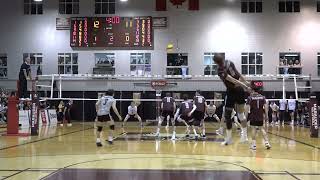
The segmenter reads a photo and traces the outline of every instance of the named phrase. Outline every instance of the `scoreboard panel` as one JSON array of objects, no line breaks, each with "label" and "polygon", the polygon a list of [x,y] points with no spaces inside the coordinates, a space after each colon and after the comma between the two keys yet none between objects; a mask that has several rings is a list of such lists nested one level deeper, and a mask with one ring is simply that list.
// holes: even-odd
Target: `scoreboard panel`
[{"label": "scoreboard panel", "polygon": [[152,17],[123,17],[116,16],[112,17],[89,17],[73,18],[71,19],[70,42],[70,47],[111,47],[143,49],[148,49],[153,48],[153,36],[152,21]]}]

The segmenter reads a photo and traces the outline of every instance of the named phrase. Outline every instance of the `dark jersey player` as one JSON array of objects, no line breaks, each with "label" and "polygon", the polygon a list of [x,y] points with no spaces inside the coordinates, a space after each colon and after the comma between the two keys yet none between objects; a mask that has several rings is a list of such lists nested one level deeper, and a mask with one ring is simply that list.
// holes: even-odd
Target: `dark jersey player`
[{"label": "dark jersey player", "polygon": [[200,90],[197,90],[195,95],[193,99],[194,104],[196,107],[196,109],[194,113],[193,112],[194,121],[194,125],[197,127],[201,126],[202,130],[201,135],[202,138],[205,138],[205,128],[204,119],[207,105],[206,104],[206,100],[201,94]]},{"label": "dark jersey player", "polygon": [[[196,107],[192,102],[188,100],[188,95],[184,94],[183,96],[183,100],[185,100],[179,105],[181,106],[177,109],[174,120],[175,119],[179,122],[181,122],[185,124],[187,128],[187,137],[189,137],[190,131],[189,127],[191,126],[194,127],[193,124],[194,121],[193,114],[196,109]],[[172,140],[175,140],[176,131],[176,127],[174,125],[173,127],[173,131]],[[199,136],[195,133],[195,137]],[[195,132],[195,130],[193,131]]]},{"label": "dark jersey player", "polygon": [[264,128],[263,129],[263,125],[264,119],[268,119],[268,105],[267,105],[265,96],[262,95],[258,93],[259,89],[252,83],[252,87],[253,91],[250,95],[247,100],[249,107],[250,117],[249,115],[250,125],[253,126],[252,136],[252,141],[251,148],[252,150],[256,150],[256,138],[257,132],[260,128],[261,129],[265,143],[265,147],[268,149],[272,148],[271,147],[270,143],[269,145],[268,137]]},{"label": "dark jersey player", "polygon": [[251,91],[250,85],[238,71],[235,67],[234,63],[228,60],[224,60],[224,56],[218,54],[213,57],[214,62],[218,65],[218,74],[220,78],[226,86],[225,109],[225,117],[227,129],[226,133],[227,133],[225,140],[221,145],[229,145],[232,141],[232,122],[231,118],[232,110],[235,109],[237,113],[238,117],[241,122],[242,126],[242,132],[243,132],[241,137],[240,142],[244,142],[248,140],[247,135],[247,121],[245,115],[245,91]]},{"label": "dark jersey player", "polygon": [[166,93],[166,97],[163,98],[161,104],[161,116],[159,118],[158,125],[157,129],[156,136],[159,136],[160,134],[160,129],[161,125],[164,120],[167,120],[167,127],[165,128],[168,128],[169,120],[171,120],[172,124],[172,126],[175,126],[174,117],[174,113],[176,109],[176,105],[175,100],[176,99],[172,98],[170,93]]}]

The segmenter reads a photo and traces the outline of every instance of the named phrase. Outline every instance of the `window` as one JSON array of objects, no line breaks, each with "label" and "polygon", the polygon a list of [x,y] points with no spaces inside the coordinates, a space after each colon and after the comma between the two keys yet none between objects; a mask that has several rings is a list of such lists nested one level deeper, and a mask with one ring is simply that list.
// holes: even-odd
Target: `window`
[{"label": "window", "polygon": [[204,53],[204,75],[216,75],[218,74],[217,69],[217,65],[214,63],[213,58],[216,54],[220,54],[224,56],[222,57],[225,57],[225,53]]},{"label": "window", "polygon": [[279,1],[279,12],[300,12],[300,1]]},{"label": "window", "polygon": [[8,70],[7,65],[7,55],[5,54],[0,54],[0,79],[4,79],[7,78],[7,74]]},{"label": "window", "polygon": [[95,53],[95,67],[93,69],[93,74],[107,74],[114,75],[115,73],[115,69],[114,65],[115,61],[115,53]]},{"label": "window", "polygon": [[28,56],[30,59],[30,65],[32,73],[33,75],[33,72],[36,72],[37,75],[42,75],[43,63],[43,57],[42,53],[24,53],[23,56],[23,60],[25,60]]},{"label": "window", "polygon": [[131,75],[137,76],[150,75],[151,75],[151,53],[131,53],[130,56],[130,69]]},{"label": "window", "polygon": [[262,13],[262,1],[242,1],[241,4],[241,12],[244,13]]},{"label": "window", "polygon": [[43,2],[41,1],[28,0],[24,0],[24,14],[26,15],[30,15],[43,14]]},{"label": "window", "polygon": [[58,73],[61,74],[78,74],[78,53],[59,53],[58,56]]},{"label": "window", "polygon": [[318,53],[317,56],[317,66],[318,72],[318,76],[320,76],[320,53]]},{"label": "window", "polygon": [[279,61],[278,74],[301,74],[302,67],[301,62],[300,53],[298,52],[281,52],[279,55]]},{"label": "window", "polygon": [[263,73],[263,67],[262,62],[263,58],[263,54],[259,52],[250,52],[248,53],[242,53],[241,58],[242,70],[242,74],[247,75],[259,75]]},{"label": "window", "polygon": [[317,12],[320,12],[320,1],[317,1]]},{"label": "window", "polygon": [[115,14],[115,0],[95,0],[95,14]]},{"label": "window", "polygon": [[189,74],[188,59],[188,54],[186,53],[171,53],[167,54],[167,63],[166,74],[169,75],[187,75]]},{"label": "window", "polygon": [[62,14],[79,14],[79,0],[59,0],[59,13]]}]

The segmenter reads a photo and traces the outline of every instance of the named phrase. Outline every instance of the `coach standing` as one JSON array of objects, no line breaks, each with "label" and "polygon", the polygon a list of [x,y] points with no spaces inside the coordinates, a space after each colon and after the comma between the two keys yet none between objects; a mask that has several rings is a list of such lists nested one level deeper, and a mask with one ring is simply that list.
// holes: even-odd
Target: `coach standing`
[{"label": "coach standing", "polygon": [[25,58],[23,63],[20,68],[19,77],[19,84],[20,98],[26,98],[28,97],[27,90],[27,81],[31,79],[31,75],[30,62],[30,58],[28,57],[26,58]]}]

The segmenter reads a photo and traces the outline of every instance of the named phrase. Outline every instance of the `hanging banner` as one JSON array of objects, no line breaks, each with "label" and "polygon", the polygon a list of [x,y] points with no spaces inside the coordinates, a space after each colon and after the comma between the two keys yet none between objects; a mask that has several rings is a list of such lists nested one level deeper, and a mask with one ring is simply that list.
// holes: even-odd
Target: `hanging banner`
[{"label": "hanging banner", "polygon": [[318,110],[317,99],[315,95],[311,95],[310,98],[309,107],[309,111],[310,125],[311,123],[310,130],[310,137],[317,138],[319,137],[319,123]]}]

